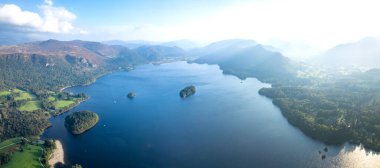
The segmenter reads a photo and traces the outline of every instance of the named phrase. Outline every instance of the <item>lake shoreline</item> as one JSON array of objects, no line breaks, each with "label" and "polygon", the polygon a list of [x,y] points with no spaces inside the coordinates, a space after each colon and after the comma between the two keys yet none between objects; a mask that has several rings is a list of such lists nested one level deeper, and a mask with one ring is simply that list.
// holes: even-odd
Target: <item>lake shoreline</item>
[{"label": "lake shoreline", "polygon": [[55,146],[55,148],[50,159],[49,160],[49,164],[51,168],[53,168],[56,164],[60,163],[65,164],[64,159],[64,150],[62,144],[60,140],[54,140]]},{"label": "lake shoreline", "polygon": [[[74,110],[90,110],[102,112],[103,117],[102,126],[89,132],[84,136],[72,136],[62,124],[67,114],[55,117],[51,121],[54,126],[46,131],[42,138],[60,139],[65,145],[66,163],[79,163],[86,167],[106,167],[111,165],[115,167],[137,167],[143,163],[148,163],[152,166],[159,165],[168,160],[173,159],[173,155],[167,153],[175,150],[180,161],[174,165],[180,167],[191,164],[195,167],[200,167],[211,164],[218,167],[234,167],[236,162],[241,162],[240,166],[249,167],[277,167],[285,164],[291,167],[307,167],[311,165],[327,167],[331,165],[338,165],[344,167],[356,167],[350,162],[341,162],[359,156],[364,158],[360,164],[367,165],[363,162],[380,157],[376,155],[369,157],[365,157],[365,151],[353,145],[348,143],[343,146],[327,145],[318,140],[311,138],[289,123],[278,107],[273,104],[272,99],[257,93],[259,89],[269,85],[253,78],[247,78],[244,82],[232,75],[226,75],[216,66],[202,66],[198,64],[188,65],[182,62],[159,66],[150,65],[137,68],[132,73],[111,74],[106,77],[98,79],[98,82],[90,86],[71,88],[65,91],[76,93],[85,93],[93,97]],[[178,90],[191,84],[199,87],[199,94],[185,101],[178,96]],[[142,95],[135,101],[130,101],[125,96],[131,89]],[[201,152],[205,155],[206,160],[180,160],[185,157],[195,156]],[[272,158],[278,158],[278,163],[261,161]],[[133,158],[127,162],[118,162],[126,156]],[[92,160],[103,156],[108,161],[100,160]],[[183,130],[194,130],[188,133],[183,133]],[[115,145],[111,148],[104,148],[110,144]],[[157,158],[157,154],[162,154],[163,158]],[[301,156],[305,162],[298,162]],[[323,152],[325,147],[328,147],[328,152]],[[189,140],[189,137],[202,137]],[[245,155],[250,157],[240,157],[236,155]],[[206,145],[212,147],[205,150]],[[267,152],[271,148],[275,152]],[[143,152],[143,156],[135,154]],[[220,153],[221,148],[226,152]],[[151,83],[158,82],[158,86]],[[166,95],[163,100],[161,95]],[[326,159],[321,159],[324,154]],[[230,158],[225,163],[225,158]],[[101,154],[107,152],[107,156]],[[152,161],[148,158],[156,158]],[[152,105],[146,108],[147,104]],[[293,152],[289,156],[289,151]],[[171,165],[161,165],[165,167]],[[116,99],[118,103],[114,103]]]}]

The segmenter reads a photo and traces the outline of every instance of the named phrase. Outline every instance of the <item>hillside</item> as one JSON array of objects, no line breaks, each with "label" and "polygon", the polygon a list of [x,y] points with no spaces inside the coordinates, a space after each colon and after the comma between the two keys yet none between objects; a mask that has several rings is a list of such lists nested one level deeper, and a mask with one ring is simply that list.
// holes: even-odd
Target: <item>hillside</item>
[{"label": "hillside", "polygon": [[184,52],[185,51],[178,47],[170,47],[154,45],[152,46],[142,46],[135,49],[134,50],[137,54],[144,58],[148,59],[150,61],[156,61],[161,60],[166,58],[179,57],[183,56]]},{"label": "hillside", "polygon": [[103,44],[110,45],[117,45],[125,47],[132,49],[134,49],[142,46],[157,45],[159,44],[156,42],[149,41],[137,40],[131,41],[115,40],[110,40],[108,41],[102,41]]},{"label": "hillside", "polygon": [[222,70],[226,73],[235,75],[240,78],[255,77],[261,80],[266,81],[271,81],[283,79],[295,76],[298,68],[296,64],[287,58],[280,54],[282,53],[269,51],[262,46],[258,44],[253,41],[243,41],[234,40],[230,41],[224,41],[217,43],[211,44],[200,51],[198,51],[199,58],[194,61],[198,63],[218,64]]},{"label": "hillside", "polygon": [[38,90],[42,89],[57,90],[65,86],[84,84],[89,82],[102,74],[115,70],[129,68],[135,65],[176,57],[180,57],[183,51],[177,47],[153,46],[145,46],[134,49],[130,49],[126,47],[114,45],[106,45],[98,42],[78,41],[80,40],[68,41],[46,40],[48,41],[42,41],[9,46],[0,46],[0,69],[1,77],[0,88],[8,88],[19,87],[25,89]]},{"label": "hillside", "polygon": [[175,40],[177,41],[172,41],[168,42],[160,43],[160,45],[170,47],[177,47],[181,48],[185,50],[195,49],[196,48],[200,48],[202,45],[196,42],[189,40]]}]

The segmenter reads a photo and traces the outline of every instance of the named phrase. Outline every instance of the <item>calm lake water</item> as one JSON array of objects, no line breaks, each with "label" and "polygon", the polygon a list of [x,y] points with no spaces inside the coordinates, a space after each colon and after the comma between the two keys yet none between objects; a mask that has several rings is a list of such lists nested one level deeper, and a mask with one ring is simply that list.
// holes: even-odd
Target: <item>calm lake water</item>
[{"label": "calm lake water", "polygon": [[[218,66],[191,64],[184,62],[177,62],[158,65],[143,65],[130,72],[118,72],[101,77],[92,85],[73,87],[65,90],[69,92],[79,93],[83,92],[90,96],[89,100],[84,102],[69,112],[80,110],[91,110],[97,112],[100,117],[99,123],[92,129],[79,136],[72,135],[64,128],[64,118],[68,113],[51,119],[53,126],[45,131],[42,138],[54,138],[62,141],[65,152],[65,159],[68,164],[80,163],[86,168],[110,167],[115,168],[131,167],[136,168],[154,168],[158,167],[169,168],[201,168],[205,167],[226,168],[277,167],[293,167],[297,168],[314,167],[380,167],[380,158],[378,154],[367,153],[362,149],[351,145],[335,146],[328,146],[328,152],[322,151],[326,145],[306,136],[296,128],[290,125],[282,115],[279,109],[272,104],[271,100],[258,94],[258,89],[270,86],[255,79],[247,79],[242,81],[233,76],[223,75]],[[189,85],[196,85],[197,93],[187,99],[181,99],[178,91]],[[133,101],[125,97],[129,91],[135,91],[137,95]],[[326,159],[322,160],[319,151],[326,155]]]}]

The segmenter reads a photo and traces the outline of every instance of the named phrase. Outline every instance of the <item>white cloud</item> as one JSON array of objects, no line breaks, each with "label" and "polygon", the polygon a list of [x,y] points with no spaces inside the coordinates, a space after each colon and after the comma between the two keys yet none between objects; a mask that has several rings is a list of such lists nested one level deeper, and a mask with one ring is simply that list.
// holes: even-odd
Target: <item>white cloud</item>
[{"label": "white cloud", "polygon": [[62,7],[57,7],[53,6],[53,0],[45,0],[43,4],[39,6],[40,12],[41,10],[41,15],[37,13],[23,10],[17,5],[11,4],[0,5],[0,23],[4,24],[17,26],[22,28],[26,28],[30,31],[40,32],[59,33],[72,33],[74,30],[73,22],[76,18],[76,15]]},{"label": "white cloud", "polygon": [[21,26],[37,27],[43,23],[43,21],[39,15],[35,13],[27,11],[23,11],[17,6],[13,4],[6,4],[0,7],[0,22],[5,23]]},{"label": "white cloud", "polygon": [[53,0],[45,0],[44,3],[45,4],[49,6],[52,6],[53,4]]}]

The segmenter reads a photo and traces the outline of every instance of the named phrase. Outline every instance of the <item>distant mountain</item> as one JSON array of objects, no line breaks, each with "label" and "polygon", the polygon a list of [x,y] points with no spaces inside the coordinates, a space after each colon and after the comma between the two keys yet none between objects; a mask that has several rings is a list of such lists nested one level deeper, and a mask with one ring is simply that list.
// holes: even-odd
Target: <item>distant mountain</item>
[{"label": "distant mountain", "polygon": [[319,54],[320,50],[316,48],[312,45],[307,42],[303,41],[294,41],[288,42],[290,41],[274,40],[270,40],[265,42],[265,44],[275,47],[274,51],[279,52],[280,52],[285,56],[293,60],[301,61],[305,61],[306,60],[312,56]]},{"label": "distant mountain", "polygon": [[111,45],[118,45],[130,48],[130,49],[134,49],[142,46],[151,45],[156,45],[160,43],[148,41],[137,40],[133,41],[111,40],[109,41],[105,41],[101,42],[104,44]]},{"label": "distant mountain", "polygon": [[371,37],[369,37],[353,43],[343,44],[337,46],[314,58],[310,61],[316,64],[321,65],[328,67],[360,67],[368,69],[373,68],[380,68],[380,39]]},{"label": "distant mountain", "polygon": [[218,64],[222,70],[226,73],[232,74],[237,76],[241,78],[251,77],[255,77],[263,81],[272,81],[280,79],[283,79],[295,76],[297,71],[297,64],[286,58],[281,53],[269,51],[263,46],[253,41],[247,40],[228,40],[210,44],[198,52],[199,58],[194,61],[198,63]]},{"label": "distant mountain", "polygon": [[168,42],[160,43],[160,45],[170,47],[177,47],[181,48],[185,50],[189,50],[191,49],[198,48],[202,47],[202,45],[196,42],[189,40],[179,40],[175,41],[172,41]]},{"label": "distant mountain", "polygon": [[178,47],[170,47],[154,45],[152,46],[142,46],[135,49],[133,50],[141,56],[147,58],[148,60],[155,61],[166,58],[179,57],[184,56],[182,55],[186,52],[184,50]]},{"label": "distant mountain", "polygon": [[90,61],[90,62],[98,64],[102,63],[105,59],[115,57],[119,54],[119,50],[111,46],[105,45],[101,43],[75,40],[76,41],[66,41],[49,40],[45,41],[42,41],[22,44],[9,46],[0,46],[0,56],[8,55],[12,54],[33,55],[45,56],[52,57],[58,57],[63,58],[69,56],[86,59],[86,61]]},{"label": "distant mountain", "polygon": [[212,43],[205,47],[208,51],[215,51],[223,49],[234,48],[243,48],[250,47],[258,45],[258,43],[257,42],[253,40],[237,39],[227,39],[229,40],[224,40]]},{"label": "distant mountain", "polygon": [[36,90],[45,89],[56,90],[64,86],[76,85],[86,83],[92,80],[97,76],[109,72],[120,69],[129,68],[134,65],[165,60],[177,60],[193,56],[199,58],[194,62],[213,64],[218,64],[225,73],[233,74],[241,78],[251,77],[255,77],[263,81],[272,81],[293,76],[296,72],[296,67],[294,63],[279,53],[271,51],[270,46],[263,46],[251,40],[232,39],[213,43],[205,47],[187,51],[177,46],[149,45],[145,45],[134,48],[130,48],[119,45],[107,45],[103,43],[77,40],[71,41],[63,41],[51,40],[35,42],[9,46],[0,46],[0,73],[4,74],[0,80],[0,88],[18,87],[26,89]]},{"label": "distant mountain", "polygon": [[111,45],[119,45],[127,47],[131,49],[140,48],[138,47],[147,46],[151,46],[155,45],[157,46],[174,47],[178,47],[182,49],[187,50],[197,48],[199,48],[203,46],[191,40],[180,40],[165,42],[161,42],[143,41],[138,40],[136,41],[128,41],[116,40],[112,40],[110,41],[105,41],[101,42],[104,44]]}]

